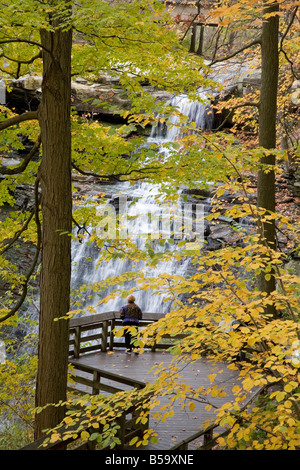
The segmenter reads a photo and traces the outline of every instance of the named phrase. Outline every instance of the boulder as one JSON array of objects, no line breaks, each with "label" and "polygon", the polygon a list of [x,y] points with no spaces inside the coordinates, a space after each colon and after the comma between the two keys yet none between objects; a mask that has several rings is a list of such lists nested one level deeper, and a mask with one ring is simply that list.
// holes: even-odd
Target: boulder
[{"label": "boulder", "polygon": [[[71,100],[73,105],[79,113],[85,113],[100,114],[106,116],[118,115],[121,110],[130,110],[131,102],[125,94],[122,88],[118,87],[112,87],[111,85],[83,83],[76,81],[71,84]],[[109,108],[113,107],[113,109]]]},{"label": "boulder", "polygon": [[261,69],[259,68],[253,68],[252,70],[245,73],[241,75],[239,83],[239,86],[240,96],[242,96],[246,95],[251,92],[259,89],[261,84]]},{"label": "boulder", "polygon": [[[90,113],[95,115],[99,115],[104,118],[116,120],[120,120],[120,111],[129,110],[131,106],[131,101],[124,91],[121,85],[118,77],[112,76],[108,73],[103,73],[99,77],[96,82],[90,82],[83,78],[78,77],[71,85],[71,103],[79,113]],[[30,110],[36,110],[41,100],[42,92],[42,76],[27,75],[16,80],[12,80],[8,83],[9,87],[6,91],[6,105],[20,113]],[[144,89],[155,97],[156,101],[166,101],[170,98],[170,94],[162,90],[157,90],[145,83]]]},{"label": "boulder", "polygon": [[291,101],[294,106],[300,106],[300,80],[295,80],[292,85],[292,90]]}]

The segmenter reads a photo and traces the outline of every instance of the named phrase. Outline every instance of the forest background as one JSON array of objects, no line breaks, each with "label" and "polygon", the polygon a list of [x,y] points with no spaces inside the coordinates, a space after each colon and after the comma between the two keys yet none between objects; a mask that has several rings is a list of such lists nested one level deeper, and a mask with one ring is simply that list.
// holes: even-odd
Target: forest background
[{"label": "forest background", "polygon": [[[160,379],[141,393],[128,392],[125,400],[136,399],[143,412],[149,396],[170,395],[169,408],[160,410],[159,398],[152,403],[158,408],[157,419],[171,417],[174,398],[188,405],[192,398],[205,401],[211,407],[210,398],[223,393],[214,383],[215,375],[211,376],[212,386],[195,390],[177,380],[178,369],[187,358],[192,362],[204,356],[209,360],[231,363],[243,347],[247,352],[247,360],[240,362],[240,384],[234,387],[235,402],[226,404],[216,411],[216,421],[231,430],[218,442],[221,447],[243,449],[299,449],[299,278],[291,261],[298,258],[299,230],[296,193],[292,192],[295,211],[287,217],[282,202],[281,182],[288,179],[293,190],[297,189],[299,145],[299,104],[293,87],[298,79],[299,23],[297,2],[252,1],[194,2],[194,13],[187,18],[169,13],[164,1],[117,1],[72,3],[64,1],[39,2],[29,0],[2,4],[0,34],[2,77],[7,81],[28,74],[42,76],[42,98],[37,110],[20,113],[1,105],[1,202],[3,209],[1,219],[1,333],[6,353],[1,369],[1,394],[3,430],[1,434],[1,448],[17,448],[44,434],[44,430],[59,427],[47,438],[54,441],[70,437],[60,433],[60,425],[77,421],[79,415],[65,414],[68,361],[68,318],[75,314],[70,291],[71,267],[71,238],[79,235],[72,227],[85,229],[89,222],[98,223],[95,208],[81,210],[74,205],[72,178],[76,172],[96,175],[100,182],[112,178],[131,181],[144,180],[161,184],[167,199],[176,199],[183,181],[187,188],[215,182],[215,193],[210,221],[217,220],[221,214],[232,220],[250,217],[257,229],[249,234],[236,225],[237,236],[244,241],[212,251],[181,246],[180,254],[168,252],[163,256],[192,257],[197,273],[188,278],[166,277],[157,280],[141,278],[139,272],[127,274],[135,277],[141,289],[148,289],[154,283],[168,290],[174,301],[174,307],[164,320],[154,324],[137,340],[140,347],[167,332],[175,337],[178,332],[186,331],[186,338],[173,348],[174,368],[156,371]],[[220,85],[210,78],[210,67],[234,59],[261,69],[261,87],[242,97],[218,98],[215,113],[227,111],[225,122],[212,131],[200,132],[182,115],[178,116],[182,131],[176,142],[168,144],[168,160],[163,162],[156,146],[144,146],[148,127],[158,122],[167,125],[178,110],[154,98],[143,83],[172,94],[186,93],[192,101],[199,99],[198,89],[212,90],[221,97]],[[71,106],[71,77],[79,76],[94,82],[103,71],[116,75],[131,103],[130,110],[114,110],[125,123],[121,126],[111,126],[79,115]],[[124,400],[124,395],[110,400],[99,396],[92,400],[95,409],[102,409],[97,421],[107,424],[105,438],[96,431],[91,438],[117,445],[114,423]],[[20,341],[11,334],[15,328],[25,323],[28,294],[35,286],[37,278],[39,282],[39,337],[27,336]],[[153,266],[162,260],[162,254],[154,252],[150,242],[146,251],[139,252],[129,239],[110,241],[111,255],[146,260]],[[21,210],[15,210],[17,187],[30,184],[34,204]],[[9,255],[22,244],[28,246],[30,263],[27,271]],[[241,405],[247,393],[258,388],[262,390],[257,402],[243,410]],[[105,261],[109,256],[103,240],[94,234],[92,239]],[[135,440],[132,445],[155,443],[159,437],[150,429],[141,441]],[[13,153],[24,154],[19,165],[10,166],[3,163]],[[235,322],[240,326],[229,333],[219,328],[220,321]],[[221,197],[228,192],[239,202],[226,207]],[[278,242],[278,233],[287,239],[283,250]],[[100,96],[95,105],[109,106]],[[180,301],[182,293],[189,294],[188,302]]]}]

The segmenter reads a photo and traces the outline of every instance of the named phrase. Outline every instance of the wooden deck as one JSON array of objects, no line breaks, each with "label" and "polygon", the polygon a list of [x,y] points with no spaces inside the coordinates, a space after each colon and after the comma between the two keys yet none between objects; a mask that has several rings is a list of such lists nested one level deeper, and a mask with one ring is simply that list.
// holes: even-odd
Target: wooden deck
[{"label": "wooden deck", "polygon": [[[138,355],[133,354],[129,355],[125,354],[124,349],[117,349],[110,353],[100,352],[83,355],[76,359],[71,360],[75,363],[85,365],[104,370],[123,376],[143,382],[148,382],[153,383],[156,377],[153,372],[148,372],[152,367],[162,362],[167,366],[173,358],[167,351],[162,352],[160,351],[154,352],[145,350],[142,354]],[[188,407],[181,409],[181,405],[177,404],[174,410],[175,412],[172,418],[168,418],[164,423],[157,423],[152,416],[150,418],[149,427],[155,429],[158,434],[159,441],[157,444],[142,448],[144,449],[157,450],[166,450],[170,449],[175,445],[199,431],[206,420],[214,416],[213,408],[209,411],[205,409],[205,405],[200,403],[195,402],[195,409],[191,412]],[[181,373],[182,378],[190,385],[196,388],[203,385],[209,385],[210,383],[208,376],[212,371],[213,366],[204,359],[202,359],[184,368]],[[222,374],[218,375],[216,382],[224,388],[227,394],[225,398],[214,399],[212,403],[220,405],[233,399],[231,389],[237,382],[239,372],[228,370],[225,364],[217,364],[217,370],[223,370]],[[197,448],[202,443],[198,440],[188,446],[190,450]],[[161,400],[162,405],[165,402]]]},{"label": "wooden deck", "polygon": [[[70,321],[69,362],[73,365],[71,372],[73,379],[68,386],[80,393],[97,395],[98,393],[113,394],[121,390],[139,389],[144,388],[146,383],[152,383],[160,378],[151,369],[162,363],[165,368],[169,367],[174,357],[167,351],[175,339],[165,335],[159,342],[155,339],[147,344],[143,353],[138,355],[125,353],[125,345],[123,339],[115,336],[115,332],[122,323],[119,317],[119,312],[107,312],[105,313],[75,318]],[[180,380],[194,389],[211,385],[209,376],[213,373],[216,377],[213,383],[226,392],[225,397],[208,399],[212,407],[208,410],[205,403],[194,400],[194,407],[191,412],[187,402],[185,407],[177,401],[173,408],[174,414],[163,422],[155,420],[154,415],[169,399],[165,397],[158,397],[161,403],[151,411],[149,423],[137,423],[134,404],[117,419],[119,442],[117,449],[130,450],[137,449],[128,445],[133,436],[141,436],[147,426],[158,434],[158,443],[138,447],[139,450],[158,451],[208,449],[214,448],[216,444],[214,436],[223,433],[227,434],[231,429],[217,428],[213,425],[204,429],[204,422],[214,418],[214,410],[223,404],[234,400],[231,388],[238,383],[239,371],[229,370],[226,364],[211,364],[207,359],[203,358],[184,367],[179,372],[177,368],[176,386]],[[85,439],[77,444],[79,434],[75,430],[75,436],[64,442],[48,442],[45,447],[43,437],[24,447],[25,450],[58,450],[62,448],[73,450],[93,450],[98,448],[95,440]],[[140,328],[159,320],[165,314],[155,313],[145,313]],[[251,393],[241,405],[246,406],[249,399],[255,398]],[[83,419],[81,428],[91,431]],[[254,392],[256,397],[262,391],[258,389]],[[182,335],[178,335],[177,340],[181,340]]]}]

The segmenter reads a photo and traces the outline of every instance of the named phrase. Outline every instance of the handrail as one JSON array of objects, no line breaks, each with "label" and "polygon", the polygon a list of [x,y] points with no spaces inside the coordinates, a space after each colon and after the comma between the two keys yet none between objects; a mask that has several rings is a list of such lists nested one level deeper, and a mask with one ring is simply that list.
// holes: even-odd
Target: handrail
[{"label": "handrail", "polygon": [[[81,432],[78,433],[78,428],[91,434],[95,431],[93,427],[86,425],[86,417],[84,416],[78,420],[73,425],[63,426],[59,431],[62,437],[65,431],[71,432],[74,428],[74,433],[70,438],[54,442],[49,441],[45,443],[46,436],[39,439],[21,448],[20,450],[68,450],[67,447],[71,444],[70,450],[95,450],[97,446],[97,440],[92,441],[86,438],[83,441],[81,437]],[[118,426],[117,436],[121,443],[116,445],[116,449],[123,450],[128,448],[128,444],[133,437],[138,436],[142,436],[145,430],[148,426],[148,423],[136,423],[137,417],[135,410],[135,406],[134,404],[119,417],[115,421]],[[110,450],[109,444],[104,447],[100,445],[96,450]],[[104,425],[99,424],[97,434],[102,434]],[[76,442],[81,440],[80,444],[76,444]]]},{"label": "handrail", "polygon": [[[78,326],[89,325],[107,320],[120,319],[120,315],[119,311],[110,311],[86,316],[76,317],[71,318],[69,322],[70,327],[74,327]],[[144,312],[142,321],[156,321],[159,319],[164,317],[166,315],[163,313],[158,313]]]},{"label": "handrail", "polygon": [[[92,388],[91,395],[98,394],[101,390],[113,394],[121,391],[121,389],[101,383],[99,379],[105,378],[118,383],[127,385],[134,388],[141,389],[147,385],[143,382],[111,372],[90,366],[77,363],[71,360],[70,362],[74,368],[84,372],[92,374],[93,380],[86,378],[73,375],[73,379],[78,383],[90,386]],[[74,427],[74,436],[64,441],[52,442],[45,443],[45,436],[23,447],[21,450],[55,450],[66,449],[68,445],[72,444],[72,450],[95,450],[97,442],[86,439],[79,445],[74,444],[81,438],[81,433],[75,432],[81,425],[83,430],[91,433],[94,432],[93,428],[86,425],[86,417],[82,417],[73,425],[63,426],[59,431],[62,436],[65,431],[71,431]],[[139,435],[142,436],[144,431],[148,426],[148,421],[143,423],[137,423],[137,413],[133,402],[129,409],[123,412],[121,416],[116,419],[116,423],[119,425],[117,435],[121,443],[117,445],[117,449],[124,449],[128,446],[128,442],[134,437]],[[67,387],[73,391],[83,393],[82,391],[71,387]],[[103,426],[99,425],[98,433],[101,434]],[[105,448],[100,448],[100,450],[105,450]]]},{"label": "handrail", "polygon": [[[122,321],[119,312],[115,311],[111,311],[102,313],[79,317],[75,317],[70,320],[69,325],[70,337],[73,336],[69,341],[70,346],[69,355],[78,358],[82,354],[98,351],[106,352],[108,348],[110,351],[115,347],[125,348],[125,343],[117,340],[114,334],[115,327],[122,326]],[[143,318],[140,322],[140,327],[143,327],[150,323],[155,322],[164,317],[165,313],[151,313],[147,312],[143,314]],[[166,349],[173,345],[165,342],[162,343],[154,342],[151,347],[153,351],[157,348],[162,349]],[[87,336],[83,335],[87,332]]]},{"label": "handrail", "polygon": [[228,434],[231,429],[228,429],[218,436],[213,439],[213,430],[219,426],[218,424],[214,424],[209,427],[205,429],[201,429],[189,437],[181,441],[169,449],[172,450],[188,450],[188,445],[192,442],[200,437],[204,436],[204,441],[203,445],[198,447],[197,450],[211,450],[216,443],[217,439]]},{"label": "handrail", "polygon": [[[91,394],[97,394],[102,391],[107,392],[112,394],[123,390],[118,388],[114,385],[109,385],[102,382],[101,383],[101,379],[106,379],[112,382],[114,382],[134,388],[141,389],[145,388],[146,384],[144,382],[117,374],[106,370],[101,369],[96,367],[78,363],[74,360],[69,360],[73,370],[70,374],[70,379],[79,384],[85,385],[91,389]],[[73,391],[78,391],[82,393],[81,389],[76,389],[75,387],[69,386],[68,388]],[[80,371],[86,374],[82,376],[77,374],[76,374],[76,371]],[[89,374],[92,375],[92,379],[88,377]]]},{"label": "handrail", "polygon": [[[69,362],[74,370],[72,377],[76,383],[83,385],[90,388],[91,392],[86,392],[74,387],[68,387],[70,390],[81,393],[99,394],[101,391],[112,394],[121,391],[120,384],[139,389],[145,388],[145,383],[104,370],[92,366],[81,364],[76,361],[80,354],[97,350],[107,351],[107,348],[111,349],[115,346],[113,330],[117,326],[122,325],[122,321],[119,316],[119,312],[112,311],[103,313],[80,317],[72,318],[69,323],[70,325],[70,333],[75,334],[75,338],[69,342],[74,345],[74,351],[70,350],[70,354],[75,359],[69,358]],[[121,443],[119,448],[124,449],[129,441],[133,437],[142,433],[148,425],[148,423],[137,425],[134,406],[131,409],[126,411],[119,419],[120,430],[119,433]],[[38,441],[36,441],[23,448],[24,450],[39,449],[60,449],[72,442],[72,449],[95,449],[95,443],[87,440],[78,447],[74,447],[74,438],[63,442],[49,443],[45,446],[42,446],[46,438],[42,438]],[[180,449],[187,449],[190,442],[203,435],[204,435],[204,448],[210,448],[214,426],[205,430],[201,430],[189,438],[172,447],[171,450]],[[147,313],[143,313],[143,319],[140,323],[141,327],[145,326],[150,323],[157,321],[166,315],[162,313]],[[81,347],[81,343],[100,339],[100,343],[95,346]],[[154,344],[153,351],[156,347],[163,348],[169,348],[171,344]],[[100,379],[107,379],[113,382],[118,382],[118,386],[105,383]],[[100,330],[100,333],[90,334],[90,330]],[[117,343],[118,346],[125,347],[125,343]],[[88,332],[89,336],[82,336],[83,332]],[[83,375],[76,374],[77,371],[83,372]],[[88,377],[92,374],[92,378]],[[87,431],[89,429],[84,426]]]}]

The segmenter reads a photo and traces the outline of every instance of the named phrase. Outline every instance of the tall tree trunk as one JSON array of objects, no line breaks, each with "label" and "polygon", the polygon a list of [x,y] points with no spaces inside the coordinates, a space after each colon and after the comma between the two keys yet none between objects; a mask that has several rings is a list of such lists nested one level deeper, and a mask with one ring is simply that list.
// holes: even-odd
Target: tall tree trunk
[{"label": "tall tree trunk", "polygon": [[[64,315],[69,311],[71,264],[71,239],[66,232],[70,234],[72,227],[71,157],[70,105],[71,87],[71,59],[72,31],[56,29],[52,32],[45,30],[41,31],[41,40],[44,48],[43,57],[43,70],[42,101],[39,111],[43,155],[40,176],[42,195],[42,255],[40,289],[39,353],[36,395],[36,405],[39,407],[65,400],[66,396],[68,358],[68,342],[69,326],[66,320],[55,321],[55,319]],[[62,406],[50,406],[36,416],[35,438],[42,437],[44,429],[52,427],[59,423],[65,414]]]},{"label": "tall tree trunk", "polygon": [[[263,20],[261,52],[262,68],[260,99],[259,128],[259,146],[268,149],[274,149],[276,146],[276,128],[277,106],[278,72],[278,15],[276,14],[279,10],[278,2],[274,2],[271,6],[266,6],[265,10],[265,14],[275,14],[275,16],[268,16]],[[275,213],[275,173],[274,169],[275,161],[275,156],[272,154],[263,156],[260,163],[263,165],[258,174],[257,201],[258,207]],[[275,232],[275,220],[268,222],[262,222],[260,226],[261,235],[265,242],[271,249],[275,248],[276,241]],[[271,270],[271,273],[262,272],[258,279],[258,289],[269,294],[276,289],[275,279]],[[274,307],[270,305],[267,309],[268,313],[275,313]],[[266,274],[271,274],[271,278],[266,278]]]},{"label": "tall tree trunk", "polygon": [[200,29],[199,40],[198,44],[197,55],[201,56],[203,55],[203,51],[204,33],[204,26],[202,25],[200,25]]},{"label": "tall tree trunk", "polygon": [[196,46],[196,41],[197,27],[194,23],[192,26],[191,32],[191,36],[189,52],[194,54]]}]

